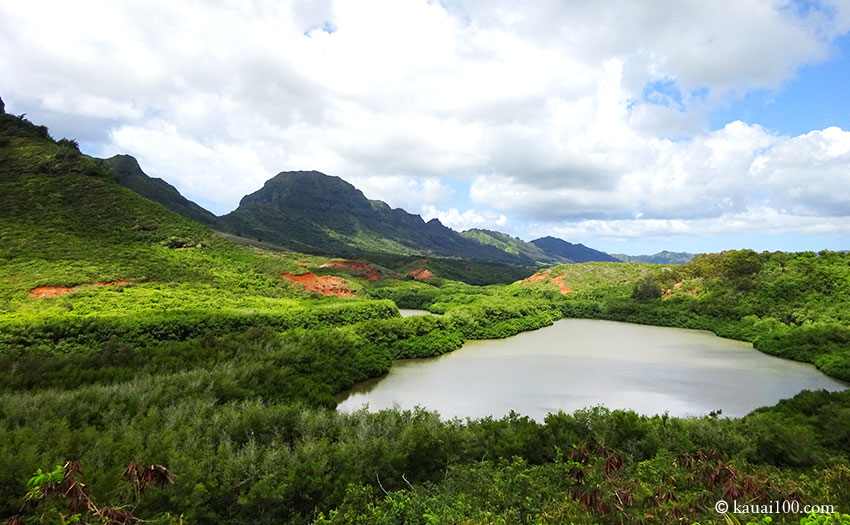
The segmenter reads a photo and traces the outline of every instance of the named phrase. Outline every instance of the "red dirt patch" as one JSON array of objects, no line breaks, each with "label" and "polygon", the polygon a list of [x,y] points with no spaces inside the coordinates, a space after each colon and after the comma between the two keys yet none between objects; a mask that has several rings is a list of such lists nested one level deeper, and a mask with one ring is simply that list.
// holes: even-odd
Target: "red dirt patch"
[{"label": "red dirt patch", "polygon": [[357,272],[357,277],[367,280],[380,280],[380,274],[372,267],[368,263],[352,261],[330,261],[319,266],[322,268],[330,267],[339,268],[345,268]]},{"label": "red dirt patch", "polygon": [[295,263],[302,266],[306,266],[310,264],[309,262],[299,261],[301,260],[296,260]]},{"label": "red dirt patch", "polygon": [[551,277],[551,269],[546,270],[535,274],[523,280],[522,284],[526,285],[547,280],[547,282],[557,285],[561,294],[565,294],[568,293],[576,291],[563,282],[564,274],[559,275],[555,277]]},{"label": "red dirt patch", "polygon": [[428,270],[429,269],[422,268],[416,269],[409,272],[410,275],[415,279],[431,279],[434,277],[433,273]]},{"label": "red dirt patch", "polygon": [[282,258],[282,255],[275,253],[273,253],[272,256],[278,258]]},{"label": "red dirt patch", "polygon": [[548,277],[551,273],[551,270],[547,270],[535,274],[527,278],[522,281],[523,284],[529,284],[541,281]]},{"label": "red dirt patch", "polygon": [[297,275],[282,272],[281,276],[295,283],[301,284],[306,290],[323,294],[328,296],[333,295],[339,297],[349,298],[354,296],[354,292],[347,286],[347,282],[344,279],[332,276],[318,276],[309,271],[308,273]]},{"label": "red dirt patch", "polygon": [[674,284],[673,289],[675,290],[679,290],[683,284],[683,282],[678,282]]},{"label": "red dirt patch", "polygon": [[64,295],[73,292],[75,288],[60,286],[61,287],[51,286],[44,286],[40,287],[36,287],[30,291],[29,296],[33,298],[52,298]]},{"label": "red dirt patch", "polygon": [[550,282],[558,285],[560,293],[563,295],[572,292],[576,291],[570,287],[563,282],[564,275],[562,274],[558,276],[551,279]]}]

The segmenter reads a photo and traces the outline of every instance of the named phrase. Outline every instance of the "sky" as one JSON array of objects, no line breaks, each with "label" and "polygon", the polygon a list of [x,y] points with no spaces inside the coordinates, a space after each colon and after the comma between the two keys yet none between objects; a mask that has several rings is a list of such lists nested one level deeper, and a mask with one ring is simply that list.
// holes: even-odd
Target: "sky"
[{"label": "sky", "polygon": [[462,230],[475,227],[499,230],[527,240],[551,235],[613,253],[646,254],[663,250],[701,252],[743,248],[793,251],[850,248],[850,0],[669,0],[559,1],[454,0],[272,1],[29,1],[0,3],[0,93],[8,111],[49,127],[54,137],[77,138],[84,152],[101,158],[124,152],[136,157],[147,174],[167,180],[193,201],[220,215],[230,211],[278,171],[317,170],[346,179],[370,197]]}]

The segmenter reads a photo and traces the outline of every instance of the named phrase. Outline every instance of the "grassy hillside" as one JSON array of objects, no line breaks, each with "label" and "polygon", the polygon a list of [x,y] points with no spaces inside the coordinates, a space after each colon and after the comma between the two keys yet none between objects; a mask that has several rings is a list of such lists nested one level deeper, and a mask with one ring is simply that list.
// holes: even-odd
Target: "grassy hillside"
[{"label": "grassy hillside", "polygon": [[535,245],[500,232],[480,229],[470,229],[461,233],[462,236],[476,241],[482,244],[494,246],[508,253],[517,255],[521,255],[538,264],[546,264],[550,265],[555,264],[572,262],[570,259],[553,254],[547,253]]},{"label": "grassy hillside", "polygon": [[[394,359],[432,357],[459,348],[465,340],[504,337],[548,325],[565,315],[704,327],[742,337],[771,334],[777,348],[803,348],[787,341],[805,341],[819,355],[842,355],[839,326],[847,324],[846,254],[759,254],[736,252],[700,258],[682,267],[596,263],[558,266],[523,284],[476,286],[452,280],[450,275],[492,272],[508,279],[517,267],[393,256],[372,260],[370,269],[321,256],[236,245],[123,187],[100,164],[78,152],[71,141],[54,142],[44,128],[0,114],[0,518],[16,523],[120,522],[124,512],[155,523],[632,523],[717,522],[713,506],[720,497],[763,503],[784,499],[850,508],[850,394],[806,393],[741,419],[648,417],[597,408],[551,415],[542,424],[516,414],[497,420],[444,421],[426,410],[336,414],[334,394],[356,382],[388,372]],[[310,275],[346,288],[352,298],[327,296],[291,281]],[[400,318],[396,306],[425,308],[446,315]],[[774,514],[774,523],[799,523],[801,516]],[[763,518],[755,513],[738,516],[742,523]],[[33,293],[46,286],[57,295]]]},{"label": "grassy hillside", "polygon": [[168,209],[182,216],[194,221],[211,226],[216,225],[217,217],[210,212],[182,196],[178,190],[162,179],[150,177],[143,172],[136,159],[128,155],[116,155],[108,159],[103,160],[103,164],[118,174],[118,182],[123,186],[130,189],[148,199],[161,204]]}]

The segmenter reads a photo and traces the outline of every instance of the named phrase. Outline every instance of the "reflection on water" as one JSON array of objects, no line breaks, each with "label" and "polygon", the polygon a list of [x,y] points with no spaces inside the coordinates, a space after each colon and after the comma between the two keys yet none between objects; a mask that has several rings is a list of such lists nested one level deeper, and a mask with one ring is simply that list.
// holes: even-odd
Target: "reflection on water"
[{"label": "reflection on water", "polygon": [[430,312],[426,310],[410,309],[399,309],[401,317],[408,317],[422,315],[437,315]]},{"label": "reflection on water", "polygon": [[739,417],[760,406],[771,405],[804,389],[842,390],[848,385],[823,374],[810,365],[773,357],[754,350],[750,344],[719,338],[708,332],[590,320],[560,320],[552,326],[502,340],[470,341],[460,350],[432,359],[400,360],[395,362],[389,374],[359,384],[338,396],[339,411],[354,411],[367,404],[370,410],[378,410],[396,405],[404,409],[420,406],[437,411],[444,417],[500,417],[513,410],[541,421],[548,412],[569,411],[601,404],[612,409],[631,409],[644,414],[668,413],[672,416],[704,415],[713,410],[721,409],[724,416]]}]

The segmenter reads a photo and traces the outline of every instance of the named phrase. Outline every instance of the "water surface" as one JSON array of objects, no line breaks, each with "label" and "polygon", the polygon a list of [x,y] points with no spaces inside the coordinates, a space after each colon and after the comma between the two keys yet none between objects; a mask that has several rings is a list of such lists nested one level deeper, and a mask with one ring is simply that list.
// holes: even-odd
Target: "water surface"
[{"label": "water surface", "polygon": [[552,326],[501,340],[471,341],[458,350],[436,358],[395,361],[388,375],[361,383],[337,396],[340,411],[353,411],[368,403],[370,411],[397,406],[404,409],[420,406],[439,411],[444,418],[502,416],[513,410],[541,421],[547,413],[601,405],[613,409],[631,409],[647,415],[665,413],[679,417],[704,414],[721,409],[724,416],[739,417],[760,406],[772,405],[805,389],[843,390],[847,385],[820,372],[811,365],[774,357],[755,350],[751,344],[720,338],[708,332],[603,321],[570,319],[558,321]]},{"label": "water surface", "polygon": [[422,315],[436,315],[426,310],[410,309],[399,309],[401,317],[408,317]]}]

